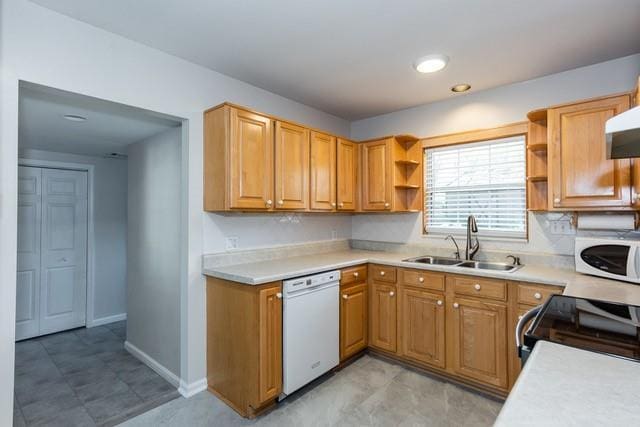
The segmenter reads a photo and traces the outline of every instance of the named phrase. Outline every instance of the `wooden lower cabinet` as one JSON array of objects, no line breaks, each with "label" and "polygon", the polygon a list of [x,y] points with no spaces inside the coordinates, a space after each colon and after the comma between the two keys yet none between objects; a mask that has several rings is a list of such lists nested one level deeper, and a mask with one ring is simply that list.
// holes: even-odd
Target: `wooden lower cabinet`
[{"label": "wooden lower cabinet", "polygon": [[281,282],[275,282],[258,286],[254,286],[208,277],[206,297],[207,303],[207,375],[208,389],[244,417],[253,417],[263,409],[274,403],[282,388],[282,315]]},{"label": "wooden lower cabinet", "polygon": [[400,291],[399,328],[400,334],[400,346],[399,355],[440,368],[445,368],[445,336],[446,338],[444,296],[413,288],[403,287]]},{"label": "wooden lower cabinet", "polygon": [[397,309],[396,286],[381,282],[371,281],[370,320],[369,342],[371,346],[389,352],[395,353],[397,349]]},{"label": "wooden lower cabinet", "polygon": [[507,339],[507,305],[468,298],[455,297],[448,305],[447,312],[447,320],[450,326],[448,336],[450,369],[457,374],[485,384],[504,389],[508,388]]},{"label": "wooden lower cabinet", "polygon": [[340,360],[343,361],[363,350],[367,347],[368,339],[368,294],[366,281],[346,286],[341,286],[340,297]]}]

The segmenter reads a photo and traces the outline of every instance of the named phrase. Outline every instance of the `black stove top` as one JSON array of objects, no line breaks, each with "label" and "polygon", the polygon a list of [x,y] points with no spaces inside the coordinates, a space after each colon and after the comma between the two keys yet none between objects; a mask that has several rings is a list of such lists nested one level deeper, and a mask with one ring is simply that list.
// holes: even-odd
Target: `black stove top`
[{"label": "black stove top", "polygon": [[603,353],[638,361],[640,361],[640,307],[603,301],[578,298],[556,295],[550,298],[536,317],[533,323],[524,335],[524,345],[532,349],[536,341],[543,340]]}]

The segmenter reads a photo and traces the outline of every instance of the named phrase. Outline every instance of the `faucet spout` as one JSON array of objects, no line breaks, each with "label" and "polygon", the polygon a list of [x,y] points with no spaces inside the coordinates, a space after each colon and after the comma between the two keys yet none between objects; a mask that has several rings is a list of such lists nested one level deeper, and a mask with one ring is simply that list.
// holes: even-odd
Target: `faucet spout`
[{"label": "faucet spout", "polygon": [[[475,235],[478,231],[476,219],[473,215],[469,215],[467,221],[466,245],[465,252],[465,260],[472,260],[474,255],[476,254],[479,249],[480,244],[478,239]],[[472,239],[476,241],[472,243]]]}]

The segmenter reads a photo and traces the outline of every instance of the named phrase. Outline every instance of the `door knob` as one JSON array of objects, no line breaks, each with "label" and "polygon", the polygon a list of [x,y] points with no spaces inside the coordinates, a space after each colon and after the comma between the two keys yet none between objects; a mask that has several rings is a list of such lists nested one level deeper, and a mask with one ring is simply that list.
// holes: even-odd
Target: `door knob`
[{"label": "door knob", "polygon": [[425,282],[424,281],[424,278],[423,277],[419,277],[418,281],[421,283]]},{"label": "door knob", "polygon": [[477,292],[478,291],[481,289],[481,285],[476,283],[474,286],[474,288]]},{"label": "door knob", "polygon": [[534,298],[538,300],[540,300],[542,297],[542,295],[538,292],[537,291],[534,295]]},{"label": "door knob", "polygon": [[343,294],[342,297],[342,298],[346,300],[347,298],[348,300],[348,295],[347,294]]},{"label": "door knob", "polygon": [[395,292],[394,291],[390,291],[389,294],[389,296],[393,297],[395,294]]},{"label": "door knob", "polygon": [[278,292],[276,295],[276,296],[278,299],[282,299],[283,295],[281,292]]},{"label": "door knob", "polygon": [[459,309],[459,304],[457,303],[453,303],[453,307],[457,309],[458,307]]}]

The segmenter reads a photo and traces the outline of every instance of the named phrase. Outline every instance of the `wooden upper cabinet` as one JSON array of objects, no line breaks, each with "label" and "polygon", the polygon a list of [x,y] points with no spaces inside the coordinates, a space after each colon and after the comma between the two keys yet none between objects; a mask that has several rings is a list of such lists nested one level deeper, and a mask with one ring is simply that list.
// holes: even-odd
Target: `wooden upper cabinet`
[{"label": "wooden upper cabinet", "polygon": [[507,341],[507,306],[500,304],[495,304],[482,301],[456,297],[448,306],[447,321],[450,325],[450,333],[448,337],[451,351],[450,364],[453,371],[458,374],[481,382],[501,388],[506,388],[508,384]]},{"label": "wooden upper cabinet", "polygon": [[269,210],[273,196],[273,174],[274,170],[272,120],[265,116],[226,105],[205,112],[204,123],[204,209],[210,211],[218,211],[234,209],[243,210]]},{"label": "wooden upper cabinet", "polygon": [[262,404],[277,397],[280,393],[282,389],[282,300],[278,295],[280,291],[280,285],[260,290],[258,298],[259,302],[259,403]]},{"label": "wooden upper cabinet", "polygon": [[277,121],[275,128],[275,209],[306,210],[309,206],[309,129],[281,121]]},{"label": "wooden upper cabinet", "polygon": [[311,130],[310,143],[310,209],[315,210],[331,211],[335,210],[337,205],[336,200],[336,138],[330,135],[317,132]]},{"label": "wooden upper cabinet", "polygon": [[358,191],[359,152],[359,145],[347,140],[339,138],[337,140],[337,209],[343,211],[352,211],[357,209]]},{"label": "wooden upper cabinet", "polygon": [[628,208],[631,204],[631,163],[629,159],[606,160],[605,121],[629,108],[629,95],[620,95],[548,109],[547,113],[549,141],[549,208],[556,209]]},{"label": "wooden upper cabinet", "polygon": [[401,355],[440,368],[445,368],[445,317],[444,296],[405,287],[401,292],[400,313]]},{"label": "wooden upper cabinet", "polygon": [[341,287],[340,314],[340,359],[344,360],[357,353],[363,350],[367,347],[368,320],[368,300],[367,285],[366,281],[351,286]]},{"label": "wooden upper cabinet", "polygon": [[395,353],[397,348],[397,325],[396,286],[385,284],[373,281],[371,285],[370,318],[370,345],[380,349]]},{"label": "wooden upper cabinet", "polygon": [[391,156],[391,139],[388,138],[380,140],[367,142],[362,144],[362,210],[392,210],[392,196],[393,192]]}]

